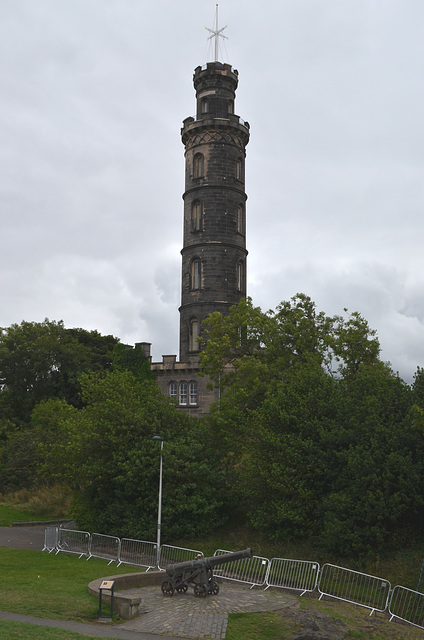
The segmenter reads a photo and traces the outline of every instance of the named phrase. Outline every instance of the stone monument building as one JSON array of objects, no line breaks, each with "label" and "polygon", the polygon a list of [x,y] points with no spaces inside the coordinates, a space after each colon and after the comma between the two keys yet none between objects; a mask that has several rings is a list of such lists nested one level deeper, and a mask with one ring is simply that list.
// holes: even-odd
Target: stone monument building
[{"label": "stone monument building", "polygon": [[[207,389],[209,378],[199,375],[199,344],[197,339],[201,332],[204,319],[213,311],[219,311],[224,315],[246,295],[246,214],[245,169],[246,147],[249,140],[249,124],[235,114],[235,95],[238,84],[238,72],[229,65],[214,61],[195,69],[193,78],[197,105],[196,116],[185,118],[181,131],[182,141],[185,148],[185,178],[182,262],[179,361],[175,355],[164,355],[162,362],[152,363],[151,367],[164,394],[174,398],[179,407],[194,415],[204,415],[212,402],[218,399],[216,390]],[[150,358],[150,345],[143,342],[144,353]]]}]

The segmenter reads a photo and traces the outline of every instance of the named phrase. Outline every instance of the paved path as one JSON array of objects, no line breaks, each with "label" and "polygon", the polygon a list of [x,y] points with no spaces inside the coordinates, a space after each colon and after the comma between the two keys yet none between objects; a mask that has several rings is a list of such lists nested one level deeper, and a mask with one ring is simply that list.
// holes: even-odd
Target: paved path
[{"label": "paved path", "polygon": [[99,624],[86,624],[69,621],[50,620],[26,615],[0,611],[0,638],[1,636],[1,620],[6,620],[34,625],[71,631],[87,636],[102,638],[111,638],[119,640],[184,640],[186,639],[167,636],[160,638],[156,635],[131,631],[122,629],[120,625],[107,626]]},{"label": "paved path", "polygon": [[0,527],[0,546],[3,546],[18,549],[28,549],[43,550],[44,542],[45,525],[40,526],[36,525],[33,526]]},{"label": "paved path", "polygon": [[[224,640],[230,613],[240,613],[276,610],[298,606],[297,599],[280,590],[255,588],[251,590],[247,587],[225,580],[220,586],[219,595],[200,598],[195,597],[191,589],[185,594],[175,594],[169,598],[163,596],[159,587],[148,587],[126,591],[141,596],[140,616],[122,624],[117,625],[85,624],[69,621],[50,620],[0,611],[0,627],[2,619],[29,623],[40,626],[45,626],[70,630],[86,635],[124,640],[170,640],[198,639]],[[45,526],[0,527],[0,545],[13,548],[39,550],[43,549]]]},{"label": "paved path", "polygon": [[233,582],[225,581],[220,585],[220,591],[218,595],[211,595],[204,598],[195,597],[191,589],[185,594],[174,593],[173,597],[163,597],[159,587],[147,587],[126,591],[142,598],[140,609],[144,614],[121,625],[122,629],[127,630],[147,632],[160,635],[171,634],[187,638],[207,638],[213,640],[221,640],[225,638],[229,613],[240,613],[269,611],[298,606],[297,599],[277,589],[269,589],[255,588],[251,590],[248,586],[239,585]]}]

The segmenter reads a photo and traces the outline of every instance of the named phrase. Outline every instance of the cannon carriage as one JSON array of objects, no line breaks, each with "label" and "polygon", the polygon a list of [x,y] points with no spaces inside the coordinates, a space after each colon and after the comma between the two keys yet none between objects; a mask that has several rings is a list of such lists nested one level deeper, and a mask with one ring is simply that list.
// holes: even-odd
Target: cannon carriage
[{"label": "cannon carriage", "polygon": [[192,561],[174,564],[170,564],[166,567],[166,571],[168,578],[163,581],[161,588],[163,595],[169,597],[173,595],[176,590],[179,593],[186,593],[189,587],[193,588],[195,597],[205,597],[210,594],[217,595],[219,591],[219,586],[214,577],[213,568],[217,566],[238,560],[252,557],[252,550],[249,548],[244,550],[232,553],[228,553],[217,556],[207,557],[200,557]]}]

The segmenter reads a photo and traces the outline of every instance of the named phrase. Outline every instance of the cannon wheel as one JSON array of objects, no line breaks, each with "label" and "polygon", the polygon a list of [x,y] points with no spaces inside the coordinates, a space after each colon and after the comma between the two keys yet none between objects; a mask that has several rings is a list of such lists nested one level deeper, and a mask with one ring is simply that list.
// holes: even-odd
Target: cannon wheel
[{"label": "cannon wheel", "polygon": [[173,595],[174,591],[174,587],[171,581],[166,580],[162,583],[161,588],[163,595],[166,596],[170,597]]},{"label": "cannon wheel", "polygon": [[216,581],[212,581],[209,585],[209,593],[213,595],[217,595],[219,592],[219,585]]},{"label": "cannon wheel", "polygon": [[206,597],[208,592],[208,590],[205,584],[203,583],[196,583],[194,587],[194,595],[197,597]]},{"label": "cannon wheel", "polygon": [[186,593],[188,589],[188,585],[186,584],[181,584],[176,587],[176,591],[179,593]]}]

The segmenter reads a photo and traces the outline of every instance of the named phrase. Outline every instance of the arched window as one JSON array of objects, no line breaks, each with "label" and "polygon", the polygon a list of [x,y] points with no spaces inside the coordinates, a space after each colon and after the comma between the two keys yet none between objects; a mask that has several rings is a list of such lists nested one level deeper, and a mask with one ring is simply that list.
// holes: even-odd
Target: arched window
[{"label": "arched window", "polygon": [[204,173],[204,156],[200,153],[196,153],[193,159],[193,178],[198,178],[203,177]]},{"label": "arched window", "polygon": [[199,336],[199,322],[197,318],[193,318],[190,320],[189,331],[189,351],[199,351],[199,344],[197,340]]},{"label": "arched window", "polygon": [[240,291],[244,291],[244,265],[243,261],[240,260],[237,264],[237,290]]},{"label": "arched window", "polygon": [[179,404],[182,405],[187,405],[187,382],[180,382],[179,387]]},{"label": "arched window", "polygon": [[197,389],[197,381],[193,381],[189,383],[189,404],[192,405],[196,405],[197,403],[197,394],[198,396]]},{"label": "arched window", "polygon": [[199,258],[194,258],[191,264],[191,290],[201,289],[201,262]]},{"label": "arched window", "polygon": [[169,396],[176,399],[177,395],[177,383],[173,381],[171,381],[168,388]]},{"label": "arched window", "polygon": [[236,179],[240,181],[244,180],[243,179],[243,162],[241,158],[238,158],[236,164]]},{"label": "arched window", "polygon": [[200,231],[202,228],[202,217],[203,209],[202,205],[199,201],[195,201],[192,205],[191,218],[191,231]]},{"label": "arched window", "polygon": [[241,234],[245,234],[244,213],[244,209],[242,205],[240,204],[237,209],[237,232]]},{"label": "arched window", "polygon": [[209,109],[208,100],[207,98],[203,98],[201,102],[201,112],[204,113],[208,113]]}]

